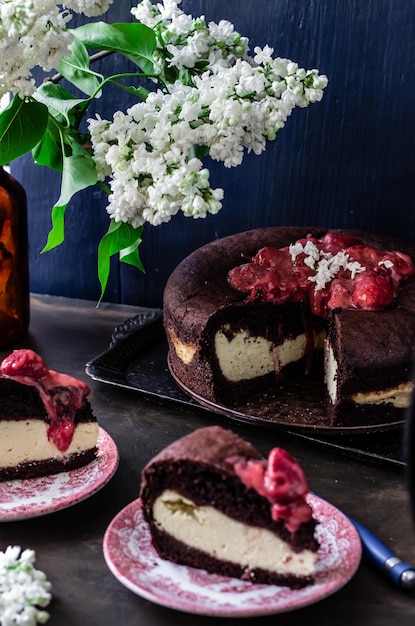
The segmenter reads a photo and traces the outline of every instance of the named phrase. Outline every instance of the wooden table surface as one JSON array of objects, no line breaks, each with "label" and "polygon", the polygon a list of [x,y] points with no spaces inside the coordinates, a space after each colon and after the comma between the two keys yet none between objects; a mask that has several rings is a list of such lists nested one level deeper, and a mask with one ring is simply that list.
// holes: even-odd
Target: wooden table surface
[{"label": "wooden table surface", "polygon": [[[110,572],[103,557],[102,542],[107,526],[118,512],[138,497],[141,469],[149,459],[169,443],[199,427],[222,422],[224,418],[215,414],[185,412],[171,405],[158,404],[142,397],[139,393],[92,380],[85,372],[85,363],[108,348],[113,328],[139,311],[134,307],[102,304],[97,310],[93,302],[34,295],[32,299],[32,315],[29,335],[17,347],[31,347],[42,355],[50,368],[65,372],[86,381],[92,388],[91,401],[101,425],[117,443],[121,462],[115,476],[100,492],[69,508],[41,517],[13,522],[3,522],[0,527],[0,549],[12,544],[36,549],[36,565],[46,573],[53,586],[53,599],[49,608],[51,626],[162,626],[179,623],[183,626],[217,626],[230,623],[229,619],[190,615],[156,605],[136,595],[121,584]],[[402,470],[352,459],[332,451],[320,449],[277,431],[272,436],[259,427],[237,423],[225,425],[249,440],[265,455],[274,445],[282,445],[302,463],[312,489],[366,526],[403,559],[415,564],[415,534]],[[260,626],[306,624],[403,626],[415,623],[415,594],[399,590],[381,573],[363,560],[353,579],[335,594],[311,606],[276,616],[264,616],[244,619],[243,624]]]}]

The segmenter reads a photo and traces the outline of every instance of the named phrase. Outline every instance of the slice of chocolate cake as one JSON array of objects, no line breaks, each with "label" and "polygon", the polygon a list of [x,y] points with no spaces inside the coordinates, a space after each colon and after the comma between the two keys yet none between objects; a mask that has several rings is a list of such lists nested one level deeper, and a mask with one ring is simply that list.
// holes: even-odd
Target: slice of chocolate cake
[{"label": "slice of chocolate cake", "polygon": [[359,311],[358,316],[351,310],[335,311],[331,316],[327,341],[325,376],[328,393],[328,412],[332,423],[338,426],[350,426],[385,424],[392,423],[404,419],[405,411],[409,405],[413,386],[412,379],[412,362],[415,343],[415,321],[412,312],[402,308],[394,308],[381,311]]},{"label": "slice of chocolate cake", "polygon": [[0,480],[21,479],[32,478],[70,470],[85,465],[95,458],[98,434],[98,424],[87,398],[91,390],[86,384],[70,376],[49,370],[40,356],[30,350],[15,350],[0,364]]},{"label": "slice of chocolate cake", "polygon": [[279,448],[273,448],[267,462],[253,446],[230,431],[217,426],[199,429],[170,445],[157,455],[143,470],[140,496],[143,504],[144,516],[150,528],[154,547],[162,558],[210,572],[259,583],[283,585],[298,588],[312,583],[319,545],[314,535],[316,524],[306,498],[308,486],[300,466],[287,452]]}]

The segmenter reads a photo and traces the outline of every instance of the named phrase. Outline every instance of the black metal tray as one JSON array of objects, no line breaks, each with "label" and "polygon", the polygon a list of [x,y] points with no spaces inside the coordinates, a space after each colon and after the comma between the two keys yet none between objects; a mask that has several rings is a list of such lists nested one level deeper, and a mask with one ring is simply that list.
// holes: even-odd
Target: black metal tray
[{"label": "black metal tray", "polygon": [[[95,380],[133,390],[158,403],[170,403],[187,412],[220,413],[232,420],[242,421],[255,427],[255,421],[252,416],[197,402],[194,398],[184,392],[171,375],[168,366],[168,348],[162,320],[162,311],[154,309],[140,314],[126,321],[115,329],[108,349],[88,362],[86,366],[86,373]],[[298,428],[285,424],[260,422],[261,427],[279,429],[287,435],[301,439],[311,444],[331,449],[353,457],[401,468],[405,466],[402,450],[402,427],[380,430],[327,432]]]}]

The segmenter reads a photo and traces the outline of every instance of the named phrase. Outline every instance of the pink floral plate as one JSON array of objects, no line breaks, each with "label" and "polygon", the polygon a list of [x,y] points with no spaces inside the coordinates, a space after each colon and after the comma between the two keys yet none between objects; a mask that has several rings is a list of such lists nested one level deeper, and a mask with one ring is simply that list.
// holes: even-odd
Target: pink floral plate
[{"label": "pink floral plate", "polygon": [[226,617],[249,617],[286,612],[306,606],[321,600],[337,591],[349,581],[358,568],[361,557],[361,543],[356,529],[344,514],[328,502],[310,494],[307,499],[313,508],[315,517],[319,522],[316,531],[320,546],[314,584],[299,590],[292,590],[286,587],[253,584],[236,579],[209,574],[205,571],[175,564],[161,559],[152,546],[149,528],[143,517],[140,499],[133,501],[112,520],[105,533],[103,547],[105,560],[110,570],[117,579],[130,590],[146,599],[163,606],[190,613]]},{"label": "pink floral plate", "polygon": [[38,478],[22,480],[11,480],[0,483],[0,522],[13,521],[45,515],[71,506],[93,495],[109,482],[118,467],[119,459],[118,449],[110,436],[100,427],[97,447],[98,451],[96,458],[86,466],[70,471]]}]

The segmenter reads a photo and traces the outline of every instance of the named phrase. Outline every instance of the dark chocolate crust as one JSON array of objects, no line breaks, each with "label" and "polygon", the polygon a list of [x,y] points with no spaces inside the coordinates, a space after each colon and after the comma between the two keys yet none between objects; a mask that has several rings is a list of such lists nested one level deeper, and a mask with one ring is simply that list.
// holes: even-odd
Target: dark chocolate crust
[{"label": "dark chocolate crust", "polygon": [[[38,392],[35,387],[19,383],[9,379],[0,377],[0,420],[13,420],[38,419],[48,422],[48,418],[47,413]],[[95,417],[88,399],[85,399],[83,406],[76,412],[75,419],[75,423],[88,422],[97,421]]]},{"label": "dark chocolate crust", "polygon": [[274,521],[271,516],[270,502],[252,489],[247,489],[235,472],[233,465],[228,459],[235,456],[258,460],[263,458],[255,448],[232,432],[217,426],[213,426],[197,430],[167,447],[143,469],[140,495],[143,505],[143,514],[150,527],[153,544],[162,557],[180,563],[235,577],[249,579],[270,584],[285,584],[300,586],[310,583],[310,578],[287,577],[262,571],[247,572],[239,566],[213,558],[206,554],[188,547],[160,530],[154,522],[152,511],[155,500],[165,489],[171,489],[200,506],[213,506],[228,517],[248,525],[268,529],[290,545],[293,550],[299,552],[305,549],[318,551],[318,543],[314,536],[316,523],[314,519],[300,527],[296,533],[291,533],[286,529],[282,520]]},{"label": "dark chocolate crust", "polygon": [[[244,294],[235,291],[228,285],[226,277],[231,268],[248,260],[263,246],[283,247],[310,233],[320,239],[328,230],[323,228],[305,227],[277,227],[256,230],[238,234],[215,241],[197,250],[183,261],[170,276],[164,294],[164,320],[169,346],[169,366],[176,379],[196,397],[249,414],[262,414],[254,394],[269,392],[272,397],[275,387],[283,386],[285,381],[277,380],[272,374],[263,378],[233,384],[223,378],[217,364],[211,340],[223,320],[227,319],[236,329],[253,324],[262,326],[263,336],[269,336],[284,324],[292,324],[292,334],[305,317],[300,304],[277,306],[266,304],[246,305]],[[368,388],[379,389],[386,383],[386,388],[409,379],[411,368],[415,329],[415,277],[401,284],[392,309],[380,312],[344,311],[332,317],[353,330],[347,349],[349,356],[351,340],[355,346],[356,356],[352,366],[356,371],[356,376],[346,371],[345,388],[338,403],[325,409],[325,389],[321,376],[299,382],[310,396],[310,406],[323,407],[323,417],[317,407],[316,416],[308,418],[305,408],[299,423],[309,422],[317,426],[354,426],[392,423],[402,419],[404,410],[386,405],[371,407],[358,406],[347,397],[359,379],[360,389],[363,371]],[[392,237],[353,230],[329,230],[359,237],[365,244],[389,250],[400,250],[415,259],[415,246]],[[299,412],[294,397],[283,405],[271,404],[276,420],[286,422],[286,414]],[[186,363],[177,355],[174,345],[177,338],[195,350],[192,360]],[[332,320],[329,334],[334,333],[338,338],[338,345],[344,340],[346,333],[339,330]]]},{"label": "dark chocolate crust", "polygon": [[57,458],[51,458],[46,460],[23,463],[11,468],[5,467],[0,467],[0,481],[4,481],[16,479],[23,479],[36,478],[73,470],[86,465],[93,461],[96,455],[97,450],[95,447],[81,453],[72,454],[61,459]]}]

